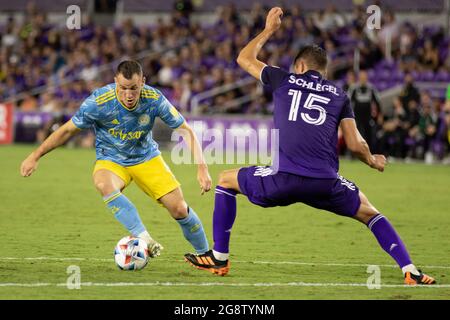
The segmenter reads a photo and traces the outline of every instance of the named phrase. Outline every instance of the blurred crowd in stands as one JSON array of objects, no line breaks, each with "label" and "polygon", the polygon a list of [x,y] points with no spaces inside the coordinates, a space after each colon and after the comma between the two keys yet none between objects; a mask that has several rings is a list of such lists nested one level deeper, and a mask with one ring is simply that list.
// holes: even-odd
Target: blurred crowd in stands
[{"label": "blurred crowd in stands", "polygon": [[[160,88],[171,102],[184,113],[191,112],[191,101],[196,94],[249,77],[237,66],[236,58],[241,48],[264,27],[267,9],[256,3],[250,12],[242,13],[232,4],[216,8],[214,23],[199,23],[192,20],[192,7],[172,11],[169,19],[160,19],[151,25],[136,25],[130,18],[114,28],[97,25],[85,15],[81,30],[69,30],[64,26],[56,26],[49,23],[45,13],[31,2],[26,11],[24,20],[20,23],[11,17],[6,24],[0,26],[0,101],[15,100],[18,110],[63,113],[73,113],[92,90],[113,81],[114,67],[124,58],[137,58],[143,65],[147,83]],[[442,160],[449,150],[450,104],[446,106],[444,89],[417,90],[416,81],[450,83],[450,38],[446,37],[441,26],[426,27],[421,29],[409,22],[398,23],[395,13],[383,7],[381,30],[369,30],[366,26],[367,15],[364,7],[356,5],[350,15],[344,15],[332,5],[317,12],[305,13],[299,5],[284,9],[283,24],[262,50],[259,58],[269,64],[289,69],[293,58],[302,46],[315,43],[325,48],[331,61],[327,75],[351,94],[362,85],[369,86],[377,93],[400,84],[404,86],[402,93],[392,101],[393,108],[383,107],[374,101],[365,125],[365,136],[374,151],[401,158],[425,158],[429,151]],[[256,82],[201,101],[199,110],[204,114],[229,113],[272,114],[271,92]],[[361,73],[352,73],[355,48],[359,49]],[[246,104],[229,103],[244,96],[252,97]],[[388,36],[392,39],[391,50],[385,46]]]},{"label": "blurred crowd in stands", "polygon": [[[404,83],[400,94],[394,98],[392,108],[382,107],[378,91],[368,80],[368,74],[367,70],[361,70],[357,76],[352,75],[348,77],[349,81],[345,84],[348,88],[347,92],[352,103],[358,128],[361,134],[367,142],[372,152],[384,154],[394,159],[403,159],[410,161],[418,159],[423,160],[427,163],[433,163],[437,161],[442,161],[449,163],[447,156],[450,150],[450,85],[448,88],[445,99],[432,98],[429,92],[425,90],[420,91],[416,86],[410,72],[405,75]],[[339,147],[341,155],[347,152],[341,136]]]}]

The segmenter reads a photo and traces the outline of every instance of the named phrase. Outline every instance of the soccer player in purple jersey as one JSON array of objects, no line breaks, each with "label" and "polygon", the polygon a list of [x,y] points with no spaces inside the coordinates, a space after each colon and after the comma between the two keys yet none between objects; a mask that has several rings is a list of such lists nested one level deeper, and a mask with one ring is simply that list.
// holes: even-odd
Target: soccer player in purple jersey
[{"label": "soccer player in purple jersey", "polygon": [[299,202],[344,216],[351,217],[367,225],[375,236],[381,246],[397,263],[403,272],[405,284],[411,285],[436,283],[433,278],[424,274],[413,265],[405,246],[397,233],[384,215],[375,208],[353,182],[345,179],[338,174],[339,165],[337,151],[337,133],[340,126],[349,149],[363,162],[382,173],[386,164],[386,158],[382,155],[371,154],[368,145],[357,130],[352,109],[346,93],[331,82],[325,79],[327,62],[326,52],[317,46],[308,46],[301,49],[294,61],[294,74],[275,67],[268,66],[256,58],[260,49],[281,24],[282,11],[278,6],[271,9],[267,16],[265,29],[240,52],[237,62],[246,71],[272,89],[275,104],[274,117],[275,126],[279,131],[279,140],[278,171],[262,167],[248,167],[221,172],[216,189],[213,228],[214,248],[203,254],[185,254],[185,260],[195,267],[223,276],[230,272],[229,249],[230,234],[236,215],[236,195],[241,192],[253,203],[263,207],[284,206]]}]

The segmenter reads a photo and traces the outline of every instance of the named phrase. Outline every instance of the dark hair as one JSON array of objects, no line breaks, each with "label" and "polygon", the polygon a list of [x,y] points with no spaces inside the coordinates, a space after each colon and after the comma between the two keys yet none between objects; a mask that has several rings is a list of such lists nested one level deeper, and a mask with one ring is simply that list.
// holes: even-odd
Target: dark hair
[{"label": "dark hair", "polygon": [[127,79],[131,79],[132,78],[134,74],[139,74],[137,75],[142,76],[143,74],[142,68],[140,64],[136,61],[132,60],[125,60],[120,63],[117,68],[116,75],[121,74]]},{"label": "dark hair", "polygon": [[327,66],[328,61],[326,51],[320,47],[316,45],[309,45],[300,49],[297,55],[294,60],[294,66],[299,59],[303,59],[309,68],[315,70],[325,70]]}]

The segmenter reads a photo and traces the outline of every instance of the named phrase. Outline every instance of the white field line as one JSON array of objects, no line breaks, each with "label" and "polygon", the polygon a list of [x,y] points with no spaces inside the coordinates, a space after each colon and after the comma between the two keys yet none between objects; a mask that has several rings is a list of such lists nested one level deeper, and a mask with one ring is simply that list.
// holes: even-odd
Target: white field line
[{"label": "white field line", "polygon": [[[85,282],[80,284],[80,286],[85,287],[153,287],[157,286],[166,287],[367,287],[367,283],[314,283],[300,282],[278,283],[231,283],[209,282],[200,283],[166,282],[125,282],[107,283]],[[67,287],[67,283],[0,283],[0,287]],[[418,286],[379,284],[381,288],[429,288],[433,289],[450,288],[450,284]]]},{"label": "white field line", "polygon": [[[374,263],[375,264],[357,264],[335,263],[313,262],[280,261],[248,261],[232,260],[233,263],[257,264],[290,265],[322,266],[330,266],[353,267],[366,267],[370,265],[376,265],[380,267],[398,268],[398,265],[382,265]],[[15,260],[33,261],[37,260],[60,261],[92,261],[109,262],[113,262],[114,259],[110,258],[86,258],[68,257],[66,258],[58,257],[0,257],[0,261]],[[438,269],[450,269],[450,266],[428,265],[421,266],[421,268]],[[174,260],[156,258],[159,260],[164,261],[172,261]],[[182,260],[176,260],[179,261],[184,261]]]},{"label": "white field line", "polygon": [[[298,265],[309,265],[314,266],[312,265],[327,266],[331,266],[354,267],[366,267],[370,265],[376,265],[380,267],[399,268],[399,266],[397,265],[391,265],[369,264],[356,264],[334,263],[323,263],[303,262],[281,261],[277,262],[259,261],[252,261],[254,262],[246,261],[231,261],[234,262],[244,263],[265,264],[275,264]],[[444,269],[450,269],[450,266],[441,266],[425,265],[419,267],[423,268]]]}]

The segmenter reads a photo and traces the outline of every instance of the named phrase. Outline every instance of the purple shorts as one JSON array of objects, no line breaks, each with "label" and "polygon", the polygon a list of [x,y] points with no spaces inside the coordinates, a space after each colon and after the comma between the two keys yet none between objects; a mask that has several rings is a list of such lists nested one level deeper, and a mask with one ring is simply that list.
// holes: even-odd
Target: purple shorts
[{"label": "purple shorts", "polygon": [[239,169],[238,178],[239,186],[242,193],[247,196],[251,203],[264,207],[285,206],[299,202],[304,203],[315,208],[326,210],[340,215],[352,217],[356,214],[360,206],[359,189],[354,183],[341,177],[334,179],[323,179],[306,177],[284,172],[279,172],[272,175],[270,167],[266,167],[252,166]]}]

